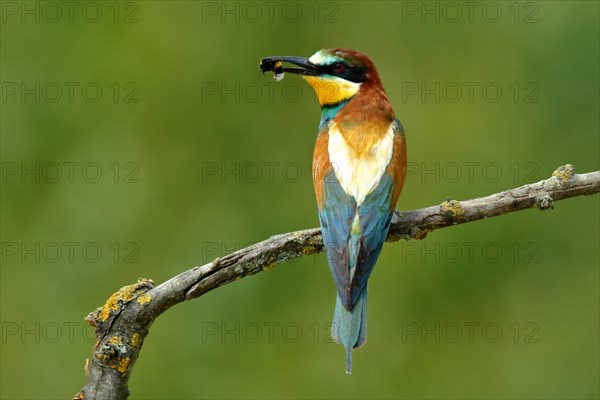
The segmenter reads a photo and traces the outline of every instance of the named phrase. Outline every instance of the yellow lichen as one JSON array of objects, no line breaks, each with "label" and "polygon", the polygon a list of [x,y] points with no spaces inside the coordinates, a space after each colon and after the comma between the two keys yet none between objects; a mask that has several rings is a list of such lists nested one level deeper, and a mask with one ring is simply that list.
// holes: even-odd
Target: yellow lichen
[{"label": "yellow lichen", "polygon": [[122,373],[125,373],[131,360],[130,361],[130,357],[126,357],[126,358],[119,359],[118,371]]},{"label": "yellow lichen", "polygon": [[465,212],[461,205],[460,206],[460,202],[453,200],[448,200],[450,201],[446,201],[441,204],[442,211],[446,214],[450,215],[452,219],[460,219],[464,216]]},{"label": "yellow lichen", "polygon": [[98,315],[102,322],[106,321],[110,315],[111,311],[115,311],[119,309],[118,302],[118,295],[119,293],[117,292],[110,297],[105,304],[99,311],[99,315]]},{"label": "yellow lichen", "polygon": [[151,300],[151,296],[149,293],[145,293],[137,298],[138,303],[142,305],[149,303]]},{"label": "yellow lichen", "polygon": [[312,254],[318,253],[317,249],[321,244],[317,243],[316,244],[314,239],[312,239],[308,241],[307,242],[306,244],[300,251],[303,256],[313,255]]},{"label": "yellow lichen", "polygon": [[416,240],[420,240],[424,239],[427,235],[427,234],[433,230],[429,229],[423,229],[416,233],[414,236]]},{"label": "yellow lichen", "polygon": [[116,345],[121,345],[122,343],[122,341],[119,337],[115,335],[116,336],[112,336],[109,340],[110,343]]},{"label": "yellow lichen", "polygon": [[267,270],[273,268],[276,264],[277,266],[277,261],[276,257],[272,256],[265,262],[265,263],[262,268],[263,270]]},{"label": "yellow lichen", "polygon": [[135,347],[136,347],[140,344],[141,338],[139,334],[137,333],[133,333],[131,339],[131,345]]},{"label": "yellow lichen", "polygon": [[[97,317],[104,323],[109,317],[112,311],[118,311],[121,303],[129,303],[148,286],[152,286],[153,281],[151,280],[140,278],[137,283],[123,287],[106,301],[105,305],[96,312]],[[150,301],[150,295],[146,295],[148,300],[144,299],[145,303],[140,302],[140,304],[144,304]],[[142,290],[138,289],[142,288]]]},{"label": "yellow lichen", "polygon": [[573,176],[575,171],[574,166],[570,164],[566,164],[566,165],[561,166],[554,171],[552,175],[553,176],[558,177],[562,182],[566,182]]},{"label": "yellow lichen", "polygon": [[137,288],[137,285],[133,284],[135,285],[129,285],[125,287],[120,290],[121,294],[121,300],[127,303],[128,302],[132,301],[134,299],[134,295]]}]

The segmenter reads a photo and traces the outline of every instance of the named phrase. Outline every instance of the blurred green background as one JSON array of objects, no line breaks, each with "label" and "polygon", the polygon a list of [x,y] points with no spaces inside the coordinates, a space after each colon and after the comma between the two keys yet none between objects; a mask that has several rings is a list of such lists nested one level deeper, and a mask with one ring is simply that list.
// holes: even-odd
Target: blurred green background
[{"label": "blurred green background", "polygon": [[[47,3],[2,1],[1,40],[2,265],[1,270],[1,397],[19,399],[68,398],[85,385],[84,360],[91,356],[94,337],[82,318],[119,288],[143,276],[161,282],[186,269],[275,234],[318,226],[310,169],[320,110],[309,86],[293,75],[276,84],[270,75],[258,76],[258,58],[275,55],[309,56],[322,47],[346,47],[364,51],[375,61],[392,104],[407,130],[410,172],[397,209],[406,210],[484,195],[547,178],[560,164],[573,163],[578,173],[599,170],[599,3],[590,1],[464,2],[214,2],[168,1]],[[132,399],[261,398],[525,398],[586,399],[599,397],[599,200],[598,196],[561,201],[550,213],[531,210],[434,232],[425,241],[387,244],[370,283],[368,344],[355,352],[353,376],[345,375],[343,348],[329,342],[328,327],[333,311],[335,290],[324,256],[308,257],[231,284],[168,311],[153,325],[130,381]]]}]

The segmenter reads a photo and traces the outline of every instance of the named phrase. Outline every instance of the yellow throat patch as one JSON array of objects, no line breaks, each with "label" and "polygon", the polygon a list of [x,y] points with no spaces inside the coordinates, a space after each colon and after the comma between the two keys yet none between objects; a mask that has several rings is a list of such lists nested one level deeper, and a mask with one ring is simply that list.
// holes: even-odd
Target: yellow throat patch
[{"label": "yellow throat patch", "polygon": [[332,105],[343,101],[355,95],[360,89],[360,83],[356,83],[332,76],[322,77],[324,76],[312,76],[304,75],[303,77],[313,88],[317,96],[321,106]]}]

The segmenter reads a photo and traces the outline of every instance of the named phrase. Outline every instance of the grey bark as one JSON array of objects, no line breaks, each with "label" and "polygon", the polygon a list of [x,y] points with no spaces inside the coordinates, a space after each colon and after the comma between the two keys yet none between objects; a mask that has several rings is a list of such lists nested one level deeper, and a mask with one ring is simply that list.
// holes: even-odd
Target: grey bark
[{"label": "grey bark", "polygon": [[[320,229],[309,229],[277,235],[215,260],[208,264],[194,267],[157,286],[150,279],[140,279],[136,284],[125,286],[110,297],[104,306],[89,314],[86,320],[96,328],[97,341],[94,347],[92,360],[86,362],[87,385],[75,395],[75,399],[124,399],[128,397],[128,381],[146,336],[154,320],[172,306],[200,296],[211,290],[244,277],[255,274],[290,260],[324,251]],[[433,230],[531,208],[546,210],[553,208],[554,202],[571,197],[600,193],[600,171],[583,174],[575,174],[572,166],[568,164],[557,169],[549,179],[494,194],[489,196],[462,201],[446,201],[439,205],[406,212],[395,212],[387,241],[422,239]]]}]

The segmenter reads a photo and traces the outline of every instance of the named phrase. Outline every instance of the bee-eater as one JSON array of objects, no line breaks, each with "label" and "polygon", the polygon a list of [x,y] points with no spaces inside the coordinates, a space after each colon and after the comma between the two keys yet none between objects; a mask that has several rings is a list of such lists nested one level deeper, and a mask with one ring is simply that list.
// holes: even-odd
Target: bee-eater
[{"label": "bee-eater", "polygon": [[[346,349],[346,372],[351,373],[353,348],[362,346],[366,340],[366,319],[367,283],[388,233],[392,216],[406,177],[406,144],[402,125],[396,117],[384,91],[375,64],[364,54],[354,50],[337,48],[320,50],[309,58],[281,56],[260,59],[261,72],[273,71],[278,81],[286,71],[300,75],[315,89],[322,111],[314,152],[312,172],[321,228],[329,264],[337,289],[337,297],[332,328],[332,338]],[[283,67],[282,62],[292,63],[297,67]]]}]

